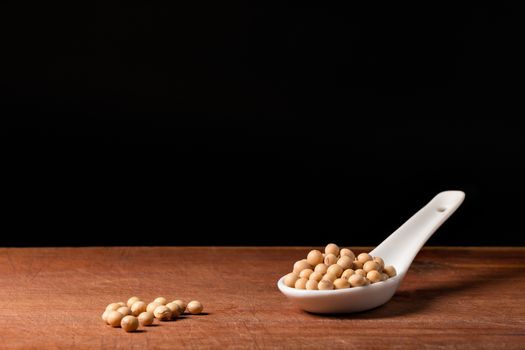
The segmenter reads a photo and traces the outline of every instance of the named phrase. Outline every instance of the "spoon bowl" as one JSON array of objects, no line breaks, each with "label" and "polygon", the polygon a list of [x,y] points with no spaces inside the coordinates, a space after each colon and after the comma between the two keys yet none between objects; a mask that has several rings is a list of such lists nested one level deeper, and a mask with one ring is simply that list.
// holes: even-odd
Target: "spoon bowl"
[{"label": "spoon bowl", "polygon": [[315,313],[347,313],[363,311],[377,307],[389,301],[396,291],[406,274],[414,258],[426,242],[433,234],[463,202],[465,195],[462,191],[446,191],[438,194],[434,198],[387,238],[378,246],[369,253],[373,256],[379,256],[383,258],[386,265],[393,265],[397,271],[397,275],[384,281],[365,286],[334,290],[306,290],[287,287],[284,283],[284,275],[277,283],[279,290],[290,300],[303,310]]}]

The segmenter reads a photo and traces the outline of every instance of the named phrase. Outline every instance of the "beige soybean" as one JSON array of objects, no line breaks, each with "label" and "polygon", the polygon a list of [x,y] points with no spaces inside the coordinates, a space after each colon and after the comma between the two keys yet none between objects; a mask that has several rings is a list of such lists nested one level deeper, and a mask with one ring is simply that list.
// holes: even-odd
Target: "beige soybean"
[{"label": "beige soybean", "polygon": [[305,278],[300,278],[296,281],[295,286],[295,288],[298,289],[306,289],[306,282],[309,280]]},{"label": "beige soybean", "polygon": [[117,311],[118,312],[124,315],[124,316],[129,315],[131,315],[131,309],[129,307],[125,306],[118,308]]},{"label": "beige soybean", "polygon": [[172,302],[167,304],[166,303],[166,307],[168,307],[172,313],[172,319],[174,319],[180,316],[181,312],[181,310],[178,304]]},{"label": "beige soybean", "polygon": [[355,274],[361,275],[362,277],[366,277],[366,273],[367,274],[363,269],[357,269],[356,271],[355,269]]},{"label": "beige soybean", "polygon": [[147,306],[145,302],[139,300],[139,301],[134,302],[131,306],[131,313],[133,316],[137,316],[141,314],[143,312],[147,311]]},{"label": "beige soybean", "polygon": [[325,248],[325,253],[328,254],[332,254],[336,256],[340,255],[339,254],[340,249],[339,248],[336,244],[332,243],[329,243]]},{"label": "beige soybean", "polygon": [[103,321],[107,323],[107,318],[110,312],[114,310],[105,310],[101,317]]},{"label": "beige soybean", "polygon": [[138,319],[134,316],[130,315],[123,317],[121,321],[121,327],[127,332],[132,332],[137,330],[139,325],[139,323]]},{"label": "beige soybean", "polygon": [[149,312],[143,312],[138,316],[138,320],[142,326],[149,326],[153,324],[154,320],[154,316],[153,313]]},{"label": "beige soybean", "polygon": [[363,270],[368,273],[369,272],[373,270],[379,271],[380,267],[380,266],[377,262],[373,261],[366,261],[363,266]]},{"label": "beige soybean", "polygon": [[297,274],[293,273],[290,273],[286,275],[284,279],[284,284],[289,287],[293,288],[295,285],[295,283],[299,277]]},{"label": "beige soybean", "polygon": [[319,272],[314,272],[309,276],[309,280],[313,280],[318,282],[323,278],[323,274]]},{"label": "beige soybean", "polygon": [[135,296],[134,296],[130,298],[129,298],[126,305],[127,307],[131,307],[135,302],[140,301],[140,298],[139,298]]},{"label": "beige soybean", "polygon": [[320,272],[321,274],[325,274],[327,272],[328,266],[326,264],[322,263],[321,263],[317,265],[316,264],[314,271],[315,272]]},{"label": "beige soybean", "polygon": [[371,256],[367,253],[362,253],[358,255],[357,260],[363,263],[363,264],[368,261],[371,260],[373,260],[372,256]]},{"label": "beige soybean", "polygon": [[163,297],[158,297],[152,302],[155,302],[160,305],[166,305],[167,303],[167,299]]},{"label": "beige soybean", "polygon": [[190,314],[200,314],[203,310],[203,306],[199,301],[193,300],[195,301],[190,301],[187,305],[187,309]]},{"label": "beige soybean", "polygon": [[333,283],[337,278],[336,274],[328,273],[324,275],[321,280],[328,280]]},{"label": "beige soybean", "polygon": [[161,305],[155,302],[152,302],[147,305],[146,311],[149,312],[153,313],[155,309],[159,306]]},{"label": "beige soybean", "polygon": [[357,260],[354,260],[353,263],[353,269],[355,270],[362,269],[364,264],[364,263],[361,262]]},{"label": "beige soybean", "polygon": [[347,279],[352,275],[354,274],[354,270],[350,269],[347,269],[342,273],[341,278]]},{"label": "beige soybean", "polygon": [[124,315],[117,311],[110,311],[108,315],[107,316],[107,323],[113,327],[119,327],[121,321],[124,316]]},{"label": "beige soybean", "polygon": [[306,289],[309,290],[318,290],[318,281],[311,279],[309,279],[306,283]]},{"label": "beige soybean", "polygon": [[116,303],[120,305],[120,307],[127,306],[126,303],[125,303],[121,301],[121,302]]},{"label": "beige soybean", "polygon": [[171,310],[167,307],[165,305],[161,305],[156,307],[153,313],[155,317],[161,321],[166,321],[171,319]]},{"label": "beige soybean", "polygon": [[366,284],[365,278],[361,275],[356,273],[356,274],[351,275],[348,280],[349,284],[353,287],[357,287],[362,286]]},{"label": "beige soybean", "polygon": [[306,260],[305,258],[294,263],[293,269],[293,273],[297,274],[297,275],[303,270],[312,268],[312,267]]},{"label": "beige soybean", "polygon": [[353,265],[353,258],[352,258],[349,256],[343,256],[339,258],[337,262],[337,265],[341,266],[343,269],[344,270],[351,268]]},{"label": "beige soybean", "polygon": [[321,290],[332,290],[334,287],[333,282],[329,280],[323,279],[318,284],[318,289]]},{"label": "beige soybean", "polygon": [[327,254],[326,253],[324,260],[324,264],[328,266],[328,267],[334,264],[336,264],[338,259],[337,256],[331,253]]},{"label": "beige soybean", "polygon": [[383,270],[388,276],[388,277],[392,277],[396,276],[397,273],[395,268],[394,267],[390,265],[391,266],[385,266]]},{"label": "beige soybean", "polygon": [[343,268],[339,265],[338,264],[334,264],[330,266],[329,265],[327,272],[327,274],[332,274],[336,276],[336,277],[340,277],[341,276],[343,272]]},{"label": "beige soybean", "polygon": [[175,300],[171,303],[177,304],[179,307],[179,309],[181,314],[185,312],[186,311],[186,307],[187,305],[184,301],[180,300]]},{"label": "beige soybean", "polygon": [[374,257],[373,260],[374,261],[378,263],[380,267],[381,268],[377,271],[382,271],[382,270],[384,267],[385,266],[384,261],[381,257]]},{"label": "beige soybean", "polygon": [[350,284],[347,279],[341,278],[337,278],[333,283],[335,289],[340,289],[349,288],[350,286]]},{"label": "beige soybean", "polygon": [[122,306],[118,303],[111,303],[107,305],[106,310],[109,311],[115,311]]},{"label": "beige soybean", "polygon": [[307,263],[311,265],[311,266],[315,266],[323,262],[324,258],[322,254],[319,250],[312,250],[308,253],[307,258]]},{"label": "beige soybean", "polygon": [[306,269],[302,271],[301,271],[299,275],[300,278],[304,278],[308,279],[309,277],[313,272],[313,270],[311,269]]},{"label": "beige soybean", "polygon": [[384,281],[388,279],[390,277],[385,273],[381,273],[381,280]]},{"label": "beige soybean", "polygon": [[340,250],[340,257],[348,256],[351,260],[352,262],[355,258],[355,254],[351,250],[347,248],[344,248]]},{"label": "beige soybean", "polygon": [[378,282],[382,280],[381,273],[376,270],[370,270],[367,274],[366,276],[369,281],[370,279],[370,282],[374,283]]}]

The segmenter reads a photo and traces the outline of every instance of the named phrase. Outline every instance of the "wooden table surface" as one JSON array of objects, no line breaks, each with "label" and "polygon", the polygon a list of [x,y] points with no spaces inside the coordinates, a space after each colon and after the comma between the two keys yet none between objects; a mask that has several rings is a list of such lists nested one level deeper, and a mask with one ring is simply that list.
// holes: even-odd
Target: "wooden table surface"
[{"label": "wooden table surface", "polygon": [[[290,270],[293,262],[305,256],[309,248],[116,247],[112,248],[0,248],[0,349],[69,349],[217,348],[309,348],[313,349],[352,348],[398,348],[525,349],[525,248],[426,248],[417,256],[400,289],[389,303],[368,312],[344,315],[315,315],[298,310],[277,290],[276,280]],[[170,299],[199,300],[204,304],[206,314],[186,317],[154,327],[143,328],[140,333],[125,333],[122,329],[106,326],[100,316],[108,302],[124,301],[135,294],[148,301],[160,295]]]}]

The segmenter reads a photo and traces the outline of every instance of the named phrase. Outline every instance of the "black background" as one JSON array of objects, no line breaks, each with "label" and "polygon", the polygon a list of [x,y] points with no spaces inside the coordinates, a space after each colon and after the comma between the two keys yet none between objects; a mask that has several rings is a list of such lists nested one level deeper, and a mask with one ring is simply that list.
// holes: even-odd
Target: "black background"
[{"label": "black background", "polygon": [[503,2],[496,4],[415,5],[383,4],[341,6],[283,2],[276,7],[195,4],[195,9],[152,2],[92,2],[84,6],[74,2],[65,7],[47,3],[28,8],[4,8],[0,23],[2,35],[1,114],[8,125],[2,128],[3,220],[0,246],[180,244],[247,245],[320,245],[332,241],[351,246],[377,244],[441,190],[456,189],[466,191],[466,202],[428,243],[438,245],[525,245],[522,225],[524,186],[524,128],[520,126],[519,66],[522,62],[518,10]]}]

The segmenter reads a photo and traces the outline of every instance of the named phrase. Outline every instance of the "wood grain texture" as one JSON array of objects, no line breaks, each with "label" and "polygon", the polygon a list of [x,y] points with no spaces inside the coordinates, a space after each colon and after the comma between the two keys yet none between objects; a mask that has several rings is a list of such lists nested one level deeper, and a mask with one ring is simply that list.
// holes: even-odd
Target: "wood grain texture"
[{"label": "wood grain texture", "polygon": [[[309,248],[233,248],[118,247],[114,248],[0,248],[0,349],[89,349],[256,348],[340,348],[349,349],[388,348],[411,349],[431,348],[492,349],[525,349],[525,248],[426,248],[418,255],[400,289],[389,303],[371,311],[340,316],[324,316],[305,313],[295,308],[277,289],[276,280],[290,270],[294,261],[304,257]],[[205,306],[206,315],[191,316],[144,329],[139,333],[129,333],[104,325],[100,315],[108,303],[127,299],[134,294],[148,300],[161,295],[171,299],[200,300]]]}]

